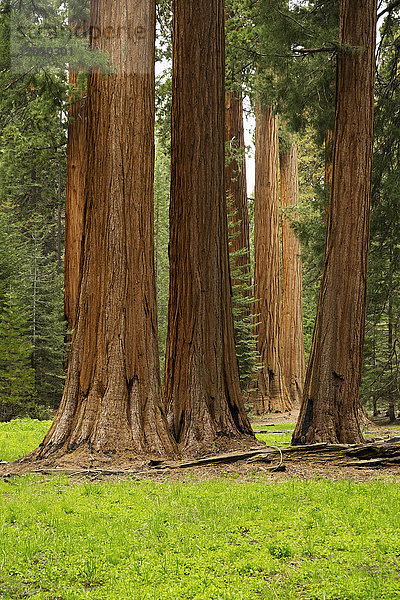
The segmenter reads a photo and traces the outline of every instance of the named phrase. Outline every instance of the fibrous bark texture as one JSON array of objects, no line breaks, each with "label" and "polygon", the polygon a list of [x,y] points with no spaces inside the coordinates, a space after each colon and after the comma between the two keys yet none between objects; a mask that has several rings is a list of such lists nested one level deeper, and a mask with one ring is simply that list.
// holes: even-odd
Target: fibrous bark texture
[{"label": "fibrous bark texture", "polygon": [[156,298],[153,247],[154,100],[154,66],[155,4],[147,0],[125,3],[119,0],[95,0],[91,6],[93,45],[109,52],[113,69],[108,76],[96,71],[90,76],[88,86],[88,155],[84,231],[84,256],[76,328],[73,337],[65,388],[60,408],[38,455],[43,457],[54,451],[61,453],[79,448],[94,452],[126,451],[135,456],[146,453],[169,454],[174,450],[174,443],[168,432],[160,396],[160,381],[157,343]]},{"label": "fibrous bark texture", "polygon": [[165,392],[175,436],[182,448],[191,453],[209,449],[211,444],[221,437],[236,437],[242,434],[251,434],[251,428],[241,400],[237,362],[235,354],[228,254],[224,169],[224,9],[223,0],[175,0],[173,5],[174,15],[172,100],[172,152],[170,230],[170,276],[169,315],[166,356]]},{"label": "fibrous bark texture", "polygon": [[[290,219],[283,214],[281,230],[282,250],[282,294],[281,359],[285,383],[294,405],[299,405],[302,397],[305,374],[305,362],[303,329],[302,274],[301,245],[292,228]],[[280,175],[281,205],[283,209],[297,206],[299,201],[297,146],[293,141],[289,150],[280,153]],[[291,220],[296,217],[296,213],[290,212]]]},{"label": "fibrous bark texture", "polygon": [[333,130],[327,129],[325,137],[325,164],[324,183],[325,203],[326,203],[324,219],[326,225],[328,221],[329,209],[330,196],[332,183],[333,173],[332,151],[333,137]]},{"label": "fibrous bark texture", "polygon": [[[76,325],[77,309],[81,276],[84,208],[87,159],[87,142],[86,138],[87,130],[87,110],[86,101],[73,93],[70,98],[70,104],[68,118],[67,159],[67,174],[65,220],[65,248],[64,271],[64,317],[67,323],[68,330],[73,330]],[[77,87],[77,74],[73,71],[69,72],[69,82],[72,87]]]},{"label": "fibrous bark texture", "polygon": [[311,352],[307,370],[304,394],[299,420],[293,436],[293,444],[321,442],[359,443],[362,439],[358,418],[359,390],[361,378],[365,323],[365,311],[372,155],[376,17],[376,0],[340,0],[340,44],[345,47],[338,57],[336,101],[336,119],[333,144],[333,172],[324,264]]},{"label": "fibrous bark texture", "polygon": [[[235,266],[240,267],[243,274],[248,275],[250,284],[250,257],[249,224],[247,193],[245,149],[242,96],[240,92],[227,91],[225,97],[225,137],[229,150],[228,158],[225,168],[225,178],[228,203],[228,211],[232,225],[230,244],[230,251],[234,253],[245,250],[241,255],[235,257]],[[250,292],[246,290],[245,295],[249,296]]]},{"label": "fibrous bark texture", "polygon": [[254,221],[255,271],[254,276],[256,305],[255,306],[257,326],[256,330],[258,349],[262,367],[259,372],[257,397],[255,401],[255,411],[260,414],[264,412],[283,412],[291,409],[291,401],[283,378],[280,357],[281,282],[280,271],[279,222],[278,141],[278,118],[270,107],[262,108],[258,106],[256,110],[256,127],[255,158],[256,174],[255,178]]}]

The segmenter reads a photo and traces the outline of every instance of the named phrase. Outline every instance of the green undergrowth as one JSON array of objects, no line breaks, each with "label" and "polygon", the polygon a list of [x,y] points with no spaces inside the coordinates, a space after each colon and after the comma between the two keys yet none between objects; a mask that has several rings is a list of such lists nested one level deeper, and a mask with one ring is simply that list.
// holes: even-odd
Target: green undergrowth
[{"label": "green undergrowth", "polygon": [[[400,599],[400,487],[396,484],[378,480],[370,483],[357,483],[351,480],[334,483],[323,479],[270,484],[258,473],[245,484],[231,475],[223,479],[198,482],[188,476],[186,482],[124,480],[89,482],[83,478],[25,476],[0,479],[0,599],[5,600],[31,598],[38,600],[229,600],[387,600]],[[23,420],[0,425],[0,448],[5,456],[13,458],[35,447],[41,440],[49,424]]]}]

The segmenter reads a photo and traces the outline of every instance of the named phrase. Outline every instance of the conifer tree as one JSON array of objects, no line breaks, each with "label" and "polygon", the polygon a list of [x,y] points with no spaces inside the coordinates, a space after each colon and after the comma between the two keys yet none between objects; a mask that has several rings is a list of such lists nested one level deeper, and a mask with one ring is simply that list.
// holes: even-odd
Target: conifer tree
[{"label": "conifer tree", "polygon": [[300,415],[292,440],[294,444],[322,442],[339,443],[357,443],[362,441],[358,415],[365,322],[367,265],[369,233],[370,199],[372,159],[376,22],[376,0],[340,0],[339,38],[340,50],[337,66],[336,117],[333,144],[333,172],[324,263],[316,320]]},{"label": "conifer tree", "polygon": [[0,420],[5,420],[18,415],[26,415],[32,410],[35,398],[35,372],[31,365],[31,358],[33,348],[29,337],[27,317],[22,306],[13,290],[9,289],[4,298],[0,314]]},{"label": "conifer tree", "polygon": [[[113,68],[109,74],[102,74],[98,68],[88,78],[88,163],[85,207],[83,266],[77,325],[73,337],[63,398],[57,415],[37,455],[42,456],[58,451],[59,455],[78,448],[80,452],[123,451],[135,456],[151,453],[172,454],[175,445],[169,434],[161,402],[157,334],[156,294],[153,247],[154,106],[155,2],[141,1],[127,4],[120,1],[94,0],[91,5],[91,24],[98,35],[91,38],[95,47],[108,50]],[[126,25],[135,24],[134,32]]]},{"label": "conifer tree", "polygon": [[288,148],[282,148],[280,154],[280,176],[281,206],[283,211],[281,226],[282,260],[282,311],[280,345],[282,365],[285,383],[294,405],[299,405],[302,397],[305,373],[304,337],[303,332],[303,300],[301,246],[300,242],[290,224],[298,216],[292,211],[297,209],[299,201],[299,191],[297,153],[297,146],[293,140],[289,140]]},{"label": "conifer tree", "polygon": [[255,411],[260,414],[266,412],[283,412],[291,409],[291,401],[283,378],[279,344],[281,321],[281,287],[279,233],[278,149],[278,118],[270,107],[258,108],[256,112],[256,166],[254,232],[255,258],[255,271],[254,276],[257,319],[257,346],[260,357],[261,367],[258,375]]},{"label": "conifer tree", "polygon": [[[230,245],[230,252],[236,254],[233,262],[234,266],[240,268],[243,275],[247,272],[247,283],[250,284],[250,253],[249,230],[249,221],[247,195],[246,168],[242,96],[240,92],[226,91],[225,102],[225,124],[226,156],[225,177],[227,198],[231,228]],[[250,288],[242,291],[249,296]]]},{"label": "conifer tree", "polygon": [[165,396],[177,441],[187,452],[203,452],[219,440],[251,434],[251,428],[242,403],[237,362],[235,354],[228,254],[227,213],[224,182],[224,3],[220,0],[174,0],[172,110],[170,241],[170,287],[165,382]]},{"label": "conifer tree", "polygon": [[68,330],[73,330],[76,325],[77,311],[83,259],[82,255],[84,212],[85,192],[87,161],[87,108],[86,99],[82,97],[82,93],[79,89],[77,73],[71,70],[69,74],[70,92],[70,102],[68,118],[67,157],[66,199],[65,210],[65,247],[64,270],[64,317],[66,321]]}]

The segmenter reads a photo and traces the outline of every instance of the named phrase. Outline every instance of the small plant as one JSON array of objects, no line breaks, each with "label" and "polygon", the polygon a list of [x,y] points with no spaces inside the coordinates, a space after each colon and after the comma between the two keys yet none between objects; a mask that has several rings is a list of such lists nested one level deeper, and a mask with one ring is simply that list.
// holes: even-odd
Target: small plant
[{"label": "small plant", "polygon": [[286,558],[292,556],[292,552],[290,548],[286,545],[282,544],[275,543],[268,545],[268,550],[271,555],[275,558],[281,559],[282,558]]}]

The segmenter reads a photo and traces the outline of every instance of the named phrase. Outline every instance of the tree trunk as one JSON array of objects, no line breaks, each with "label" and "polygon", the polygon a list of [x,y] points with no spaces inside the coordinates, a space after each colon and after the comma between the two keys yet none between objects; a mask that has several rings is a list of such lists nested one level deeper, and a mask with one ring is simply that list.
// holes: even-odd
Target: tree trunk
[{"label": "tree trunk", "polygon": [[331,129],[327,129],[325,136],[325,166],[324,183],[325,205],[325,212],[324,223],[327,224],[328,222],[329,208],[330,197],[332,182],[333,172],[332,153],[333,133]]},{"label": "tree trunk", "polygon": [[278,117],[274,115],[271,107],[261,109],[256,107],[256,118],[255,162],[256,166],[255,189],[254,243],[255,247],[255,269],[254,278],[255,284],[256,312],[258,348],[262,367],[259,372],[257,396],[255,402],[255,411],[259,414],[266,412],[283,412],[291,409],[291,401],[282,374],[279,345],[281,310],[281,294],[279,228],[278,153]]},{"label": "tree trunk", "polygon": [[[77,310],[81,277],[83,228],[87,158],[87,109],[86,100],[73,95],[70,99],[67,146],[67,174],[65,220],[65,247],[64,270],[64,317],[67,323],[68,330],[73,330],[76,325]],[[77,74],[70,70],[69,81],[71,86],[77,87]]]},{"label": "tree trunk", "polygon": [[392,291],[393,287],[392,266],[393,262],[392,249],[389,250],[389,262],[390,266],[389,283],[388,313],[388,352],[389,358],[388,362],[389,374],[388,397],[389,401],[388,406],[388,410],[389,422],[392,423],[396,420],[395,411],[395,388],[393,378],[393,355],[394,351],[393,342],[393,308]]},{"label": "tree trunk", "polygon": [[[376,372],[376,365],[377,367],[376,360],[376,325],[373,330],[373,339],[372,358],[372,362],[373,372]],[[377,417],[379,413],[377,403],[377,395],[375,391],[371,390],[372,394],[373,416],[373,417]]]},{"label": "tree trunk", "polygon": [[[234,92],[226,91],[225,98],[225,139],[229,149],[229,154],[225,166],[225,172],[226,190],[228,202],[228,211],[232,226],[230,244],[230,252],[235,253],[245,250],[243,254],[235,257],[235,266],[240,267],[243,274],[248,276],[250,285],[250,257],[249,224],[247,193],[246,170],[242,98],[240,92]],[[246,290],[245,295],[249,296],[250,292]]]},{"label": "tree trunk", "polygon": [[161,402],[157,332],[153,237],[154,113],[154,68],[155,4],[146,0],[126,4],[118,0],[94,0],[91,6],[92,31],[97,33],[92,42],[96,47],[108,50],[114,70],[107,76],[95,70],[88,80],[88,159],[85,204],[83,268],[76,327],[73,338],[65,388],[60,408],[38,455],[43,456],[58,450],[59,454],[80,448],[82,452],[126,452],[131,456],[147,453],[166,454],[173,452],[174,444],[169,434]]},{"label": "tree trunk", "polygon": [[339,39],[341,45],[353,46],[353,52],[345,49],[339,54],[337,68],[336,117],[333,148],[333,174],[324,263],[315,327],[300,416],[292,440],[293,444],[309,444],[322,441],[333,443],[357,443],[362,441],[358,413],[365,326],[365,311],[372,157],[376,18],[376,0],[341,0]]},{"label": "tree trunk", "polygon": [[[305,374],[305,360],[303,327],[302,272],[301,245],[293,230],[289,219],[283,215],[282,220],[282,308],[281,357],[285,383],[294,405],[300,405],[303,390]],[[281,207],[284,208],[298,205],[299,199],[297,148],[296,144],[292,143],[288,151],[280,153],[280,163]],[[290,213],[293,218],[296,214]]]},{"label": "tree trunk", "polygon": [[231,437],[252,433],[241,399],[234,343],[228,251],[224,172],[224,4],[222,0],[189,0],[182,2],[174,0],[172,110],[172,158],[170,224],[170,283],[165,385],[166,400],[176,438],[182,448],[189,452],[209,451],[210,447],[219,437]]}]

